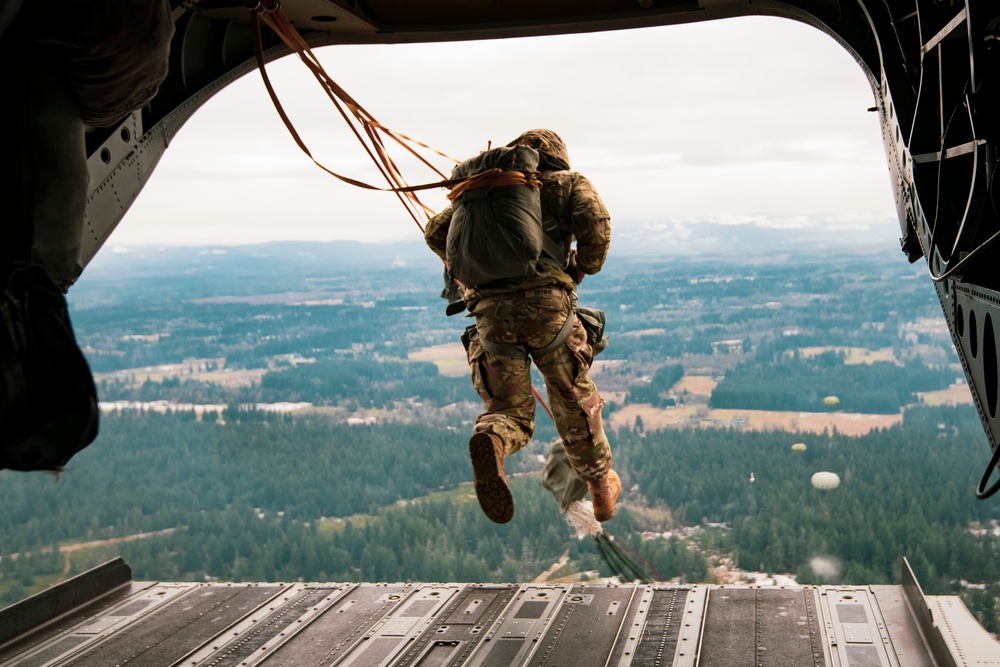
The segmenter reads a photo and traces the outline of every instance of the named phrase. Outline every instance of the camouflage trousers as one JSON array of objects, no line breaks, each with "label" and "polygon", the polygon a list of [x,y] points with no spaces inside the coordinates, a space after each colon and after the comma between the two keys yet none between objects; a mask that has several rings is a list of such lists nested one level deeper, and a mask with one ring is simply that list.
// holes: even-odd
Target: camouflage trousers
[{"label": "camouflage trousers", "polygon": [[[468,346],[468,355],[474,387],[484,402],[486,411],[477,418],[474,433],[493,433],[504,441],[506,455],[511,455],[527,445],[534,431],[535,400],[532,393],[530,360],[496,354],[483,347],[482,339],[496,343],[542,348],[551,343],[564,326],[572,305],[571,294],[559,286],[547,286],[483,298],[473,305],[472,313],[476,318],[476,332]],[[597,480],[611,470],[611,451],[602,426],[601,412],[604,402],[588,374],[592,359],[592,351],[581,323],[577,319],[565,344],[533,361],[544,378],[552,414],[572,467],[583,480]]]}]

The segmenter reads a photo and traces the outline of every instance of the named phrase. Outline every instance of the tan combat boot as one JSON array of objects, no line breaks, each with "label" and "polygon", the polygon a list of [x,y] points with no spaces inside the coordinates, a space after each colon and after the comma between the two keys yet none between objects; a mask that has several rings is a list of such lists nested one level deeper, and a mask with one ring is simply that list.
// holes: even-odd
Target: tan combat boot
[{"label": "tan combat boot", "polygon": [[615,471],[611,470],[603,477],[598,480],[587,482],[593,505],[595,519],[600,522],[608,521],[616,515],[616,502],[621,490],[620,478]]},{"label": "tan combat boot", "polygon": [[514,504],[504,467],[504,445],[500,438],[490,433],[475,433],[470,440],[469,447],[474,479],[474,488],[481,507],[488,518],[494,522],[502,524],[510,521],[514,514]]}]

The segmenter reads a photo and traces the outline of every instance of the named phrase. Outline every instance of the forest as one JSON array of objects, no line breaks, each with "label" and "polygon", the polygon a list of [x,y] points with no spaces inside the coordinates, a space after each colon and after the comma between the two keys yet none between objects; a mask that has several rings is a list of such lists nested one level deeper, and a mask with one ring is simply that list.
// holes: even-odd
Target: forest
[{"label": "forest", "polygon": [[[467,376],[445,376],[434,363],[409,360],[411,351],[456,341],[468,319],[443,316],[441,267],[434,262],[313,244],[188,253],[179,251],[103,257],[70,292],[72,322],[97,379],[100,399],[221,404],[222,413],[115,411],[104,414],[100,439],[75,457],[59,479],[0,470],[0,606],[116,555],[124,556],[140,580],[526,581],[540,575],[569,550],[570,562],[558,576],[603,577],[611,573],[591,539],[578,540],[539,481],[540,458],[555,428],[539,409],[534,444],[509,460],[517,508],[513,523],[498,527],[483,517],[471,493],[466,439],[479,404]],[[627,404],[664,410],[696,399],[673,385],[690,374],[718,382],[707,407],[810,411],[835,394],[843,412],[903,413],[903,424],[861,436],[715,428],[621,429],[608,432],[626,490],[623,507],[606,529],[658,578],[715,582],[721,567],[796,575],[800,583],[886,583],[898,581],[901,557],[908,557],[928,594],[960,594],[986,626],[998,631],[994,602],[1000,586],[997,558],[1000,508],[972,496],[990,451],[973,407],[920,405],[915,393],[946,387],[962,374],[945,331],[926,324],[942,317],[932,289],[906,263],[874,263],[864,256],[753,258],[742,261],[610,259],[604,271],[581,285],[581,303],[607,311],[609,344],[597,384],[610,399],[604,415]],[[850,365],[836,350],[806,356],[800,349],[833,345],[887,351],[892,361]],[[278,415],[244,405],[287,401],[311,403],[314,408]],[[842,483],[830,491],[811,487],[815,471],[836,471]],[[347,417],[373,414],[378,423],[349,427]],[[222,372],[248,372],[246,382],[218,382]],[[736,340],[743,351],[722,353],[715,342]]]},{"label": "forest", "polygon": [[876,362],[868,364],[845,365],[842,354],[827,352],[808,359],[795,355],[780,357],[765,364],[758,361],[746,362],[727,372],[712,394],[709,406],[713,408],[730,408],[793,411],[816,411],[820,409],[826,396],[838,397],[837,409],[849,412],[895,414],[905,406],[918,402],[917,393],[946,388],[956,379],[956,370],[944,366],[932,368],[920,363],[900,364],[889,362]]},{"label": "forest", "polygon": [[635,384],[630,387],[626,396],[626,403],[645,403],[660,408],[675,404],[675,399],[668,395],[669,390],[684,376],[683,364],[667,364],[657,369],[648,382],[642,382]]},{"label": "forest", "polygon": [[[797,573],[803,582],[821,582],[825,578],[807,568],[812,555],[830,556],[841,563],[840,581],[878,583],[898,581],[900,557],[909,557],[925,590],[951,591],[957,580],[997,581],[1000,565],[994,557],[999,543],[995,536],[974,534],[970,527],[986,527],[998,517],[995,504],[972,501],[972,491],[986,463],[986,445],[973,408],[909,408],[901,426],[854,438],[835,434],[809,437],[801,434],[676,430],[642,434],[641,446],[619,447],[629,458],[630,481],[636,484],[648,501],[674,508],[682,522],[690,524],[724,522],[732,527],[719,540],[745,569]],[[836,490],[819,490],[810,485],[811,474],[819,470],[836,472],[843,480]],[[806,452],[795,453],[790,446],[799,440],[808,446]]]},{"label": "forest", "polygon": [[360,358],[356,359],[332,359],[296,366],[287,366],[266,372],[259,381],[248,386],[226,388],[217,383],[177,377],[166,378],[161,381],[145,381],[138,386],[127,378],[102,379],[97,384],[103,401],[119,400],[144,401],[164,400],[178,402],[235,404],[289,402],[306,402],[319,406],[343,406],[349,409],[361,407],[379,409],[410,399],[441,406],[474,397],[467,378],[442,376],[434,363],[391,359]]},{"label": "forest", "polygon": [[[96,374],[181,362],[186,359],[224,359],[228,368],[271,368],[276,355],[300,354],[318,361],[354,359],[358,354],[403,359],[414,349],[458,340],[466,318],[445,316],[440,262],[420,248],[416,258],[395,259],[334,244],[276,245],[227,249],[223,255],[212,252],[109,256],[89,270],[69,295],[73,325]],[[718,262],[702,258],[650,261],[612,255],[599,275],[588,277],[580,287],[580,304],[606,310],[609,346],[601,358],[658,366],[698,355],[713,355],[713,341],[735,338],[771,355],[806,346],[844,345],[905,350],[900,328],[920,317],[942,317],[932,288],[919,279],[920,270],[903,262],[873,264],[869,256],[843,255]],[[941,345],[940,364],[955,361],[946,336],[933,342]]]},{"label": "forest", "polygon": [[[74,571],[119,553],[132,565],[136,577],[172,580],[393,580],[518,581],[534,578],[569,549],[575,571],[610,575],[592,542],[577,540],[538,479],[540,444],[510,459],[517,509],[513,523],[496,527],[482,516],[470,492],[462,431],[390,424],[358,427],[263,415],[199,422],[182,415],[110,415],[101,447],[84,451],[57,483],[35,476],[1,472],[5,511],[0,518],[5,553],[32,552],[33,557],[0,560],[2,599],[8,602],[65,564],[50,554],[52,544],[100,540],[168,529],[169,533],[92,549],[71,562]],[[806,437],[807,452],[793,452],[790,447],[802,434],[740,432],[727,429],[685,429],[638,433],[626,428],[609,435],[627,491],[624,507],[606,529],[640,554],[663,579],[710,581],[709,568],[719,555],[728,555],[741,569],[796,574],[801,583],[898,583],[901,557],[908,557],[927,594],[979,595],[958,582],[1000,582],[996,504],[975,502],[971,493],[989,453],[972,408],[909,408],[903,425],[856,438],[833,434]],[[837,471],[843,481],[837,490],[817,490],[808,481],[817,470]],[[697,536],[683,537],[675,531],[684,526],[702,526]],[[837,564],[819,569],[816,562]]]}]

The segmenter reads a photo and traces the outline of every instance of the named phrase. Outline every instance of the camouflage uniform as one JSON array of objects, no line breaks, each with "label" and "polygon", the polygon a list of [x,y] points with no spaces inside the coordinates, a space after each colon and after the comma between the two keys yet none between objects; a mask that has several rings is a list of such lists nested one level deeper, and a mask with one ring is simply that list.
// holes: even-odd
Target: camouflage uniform
[{"label": "camouflage uniform", "polygon": [[[530,361],[492,353],[484,348],[481,340],[539,348],[550,344],[561,330],[575,303],[575,280],[564,271],[542,262],[537,273],[528,277],[497,281],[478,288],[465,288],[464,295],[471,315],[475,315],[477,335],[469,342],[468,355],[474,386],[485,404],[485,413],[478,417],[473,433],[493,433],[503,441],[507,456],[526,446],[533,435],[535,406],[530,379]],[[601,412],[604,402],[588,374],[593,354],[582,325],[577,319],[565,344],[534,361],[545,381],[553,415],[573,469],[584,480],[600,480],[611,468],[611,453],[602,425]],[[541,201],[543,217],[555,219],[559,224],[566,253],[575,239],[577,269],[589,275],[601,270],[610,242],[610,217],[592,184],[583,175],[569,170],[568,154],[560,137],[547,130],[531,130],[508,145],[529,145],[541,151]],[[445,259],[447,235],[452,213],[450,206],[430,221],[425,229],[425,240],[435,253]]]}]

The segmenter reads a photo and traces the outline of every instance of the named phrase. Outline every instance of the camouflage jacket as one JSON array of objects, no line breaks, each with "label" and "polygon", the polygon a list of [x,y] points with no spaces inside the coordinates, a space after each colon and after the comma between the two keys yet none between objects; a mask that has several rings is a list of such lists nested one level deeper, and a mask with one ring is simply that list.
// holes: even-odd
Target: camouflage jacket
[{"label": "camouflage jacket", "polygon": [[[559,224],[567,254],[574,239],[577,251],[576,266],[586,274],[594,274],[600,271],[606,258],[610,243],[610,215],[589,180],[580,173],[567,170],[542,171],[541,205],[543,217],[555,219]],[[575,288],[575,280],[565,272],[540,261],[538,274],[526,277],[495,282],[477,289],[465,288],[465,298],[470,307],[483,297],[553,284],[559,284],[570,290]],[[449,206],[429,221],[424,230],[425,241],[438,256],[445,260],[448,233],[453,209]]]}]

